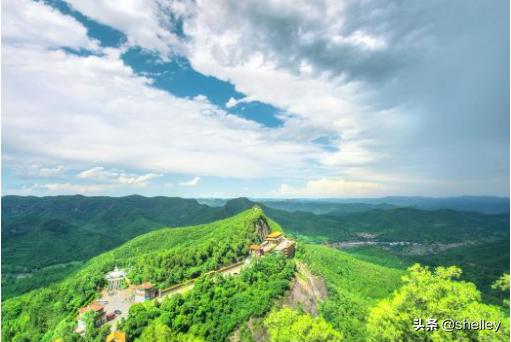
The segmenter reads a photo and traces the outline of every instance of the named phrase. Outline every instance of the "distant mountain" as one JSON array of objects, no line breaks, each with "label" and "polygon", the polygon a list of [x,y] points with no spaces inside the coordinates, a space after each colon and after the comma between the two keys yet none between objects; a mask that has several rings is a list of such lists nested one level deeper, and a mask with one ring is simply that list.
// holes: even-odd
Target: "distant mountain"
[{"label": "distant mountain", "polygon": [[30,271],[31,269],[76,260],[85,260],[98,254],[102,251],[110,249],[131,238],[154,229],[169,226],[178,226],[202,223],[223,217],[219,210],[205,205],[198,204],[195,200],[161,197],[148,198],[140,196],[131,196],[118,198],[106,197],[65,196],[47,197],[30,197],[6,196],[2,199],[2,237],[3,269],[9,271],[11,265],[20,271]]},{"label": "distant mountain", "polygon": [[[238,200],[228,201],[226,207],[212,207],[199,203],[193,199],[165,197],[146,197],[134,195],[120,198],[110,197],[61,196],[39,197],[4,196],[1,203],[2,213],[2,264],[4,297],[23,292],[55,280],[58,271],[68,274],[74,262],[83,261],[115,247],[132,238],[150,231],[164,227],[173,227],[200,224],[231,216],[247,208],[246,203],[238,205]],[[49,276],[44,269],[50,266],[56,266]],[[32,276],[42,274],[40,278]]]},{"label": "distant mountain", "polygon": [[399,207],[397,206],[385,203],[377,204],[352,202],[348,203],[339,203],[320,200],[261,200],[259,202],[270,208],[284,210],[292,212],[301,211],[310,212],[316,214],[324,214],[333,213],[340,214],[347,213],[362,212],[374,209],[391,209]]},{"label": "distant mountain", "polygon": [[488,215],[473,212],[462,212],[451,210],[421,210],[413,208],[400,208],[384,210],[379,209],[345,214],[330,214],[318,215],[307,212],[296,212],[292,213],[281,210],[266,208],[265,212],[295,234],[319,238],[325,241],[367,240],[384,241],[405,241],[425,243],[441,242],[448,243],[467,241],[482,241],[504,239],[509,239],[509,218],[508,214]]},{"label": "distant mountain", "polygon": [[197,198],[198,203],[203,204],[214,207],[223,207],[228,200],[227,199],[215,198]]},{"label": "distant mountain", "polygon": [[420,197],[392,196],[394,197],[372,198],[344,199],[327,199],[318,201],[329,203],[338,203],[342,204],[349,203],[361,203],[375,205],[381,205],[385,204],[397,207],[412,207],[425,210],[450,209],[460,211],[471,211],[489,214],[509,213],[510,201],[508,197],[480,196],[471,196],[449,197],[440,198]]},{"label": "distant mountain", "polygon": [[[476,196],[467,196],[438,198],[422,197],[390,196],[389,197],[375,198],[307,199],[265,199],[251,198],[250,201],[264,204],[266,207],[294,212],[297,211],[305,211],[320,214],[334,213],[339,214],[347,213],[362,212],[374,209],[392,209],[406,207],[410,207],[425,210],[452,209],[450,210],[477,212],[485,214],[494,214],[509,213],[510,201],[508,197]],[[202,198],[196,200],[200,203],[215,207],[221,207],[231,200],[215,198]]]}]

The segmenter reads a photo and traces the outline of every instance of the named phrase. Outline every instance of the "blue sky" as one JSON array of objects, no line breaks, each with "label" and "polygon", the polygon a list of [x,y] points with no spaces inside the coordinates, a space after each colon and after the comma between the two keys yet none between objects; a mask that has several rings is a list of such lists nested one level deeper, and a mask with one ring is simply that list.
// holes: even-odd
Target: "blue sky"
[{"label": "blue sky", "polygon": [[2,194],[38,195],[79,194],[92,195],[163,195],[191,197],[343,197],[401,195],[449,196],[460,195],[509,195],[509,4],[455,1],[401,3],[386,0],[330,2],[262,1],[153,1],[6,1],[2,2]]}]

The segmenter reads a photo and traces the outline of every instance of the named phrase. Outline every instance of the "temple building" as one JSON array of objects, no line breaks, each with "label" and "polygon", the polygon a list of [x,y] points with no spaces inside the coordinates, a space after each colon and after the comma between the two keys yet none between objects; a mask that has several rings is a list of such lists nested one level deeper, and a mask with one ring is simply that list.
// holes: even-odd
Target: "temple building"
[{"label": "temple building", "polygon": [[294,256],[295,252],[296,241],[285,239],[274,248],[274,251],[277,252],[283,253],[286,257],[290,258]]},{"label": "temple building", "polygon": [[138,302],[143,302],[151,299],[155,297],[156,297],[157,291],[157,290],[153,284],[149,282],[147,282],[136,286],[134,291],[135,297],[135,301]]},{"label": "temple building", "polygon": [[251,244],[249,247],[249,251],[251,256],[255,257],[259,257],[265,254],[262,246],[258,244]]},{"label": "temple building", "polygon": [[280,232],[272,232],[266,236],[265,240],[271,243],[276,244],[280,243],[280,242],[283,238],[283,234]]},{"label": "temple building", "polygon": [[291,240],[287,240],[288,244],[284,247],[284,253],[286,257],[290,258],[294,257],[295,253],[296,242]]},{"label": "temple building", "polygon": [[77,333],[81,333],[85,332],[86,328],[86,322],[85,318],[88,313],[92,313],[94,316],[94,322],[96,326],[100,326],[106,322],[106,315],[103,306],[96,302],[94,302],[89,305],[85,307],[80,308],[78,312],[79,312],[78,317],[77,315],[78,326],[76,330]]},{"label": "temple building", "polygon": [[125,277],[125,272],[121,269],[120,269],[116,266],[113,271],[107,273],[105,277],[108,282],[108,292],[111,293],[116,291],[120,289],[121,287],[122,281]]}]

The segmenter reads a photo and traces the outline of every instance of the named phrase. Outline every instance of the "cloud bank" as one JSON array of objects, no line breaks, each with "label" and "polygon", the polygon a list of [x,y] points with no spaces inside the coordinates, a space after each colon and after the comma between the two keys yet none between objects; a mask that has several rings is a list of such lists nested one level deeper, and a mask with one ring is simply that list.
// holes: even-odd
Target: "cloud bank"
[{"label": "cloud bank", "polygon": [[[147,1],[118,2],[104,1],[67,1],[72,8],[89,18],[122,32],[127,38],[119,47],[107,48],[88,36],[85,24],[42,2],[3,1],[2,6],[2,146],[4,168],[18,175],[21,164],[28,171],[31,164],[47,170],[47,176],[58,177],[66,169],[82,173],[71,182],[63,179],[51,186],[23,184],[25,189],[36,188],[48,191],[115,192],[119,185],[149,184],[161,177],[168,184],[179,184],[167,176],[193,177],[183,189],[200,188],[205,177],[231,179],[231,193],[239,180],[260,181],[258,194],[291,197],[326,197],[364,195],[416,194],[425,195],[492,194],[509,195],[509,3],[441,1],[401,3],[389,0],[351,1]],[[134,47],[158,57],[162,63],[179,57],[187,60],[195,71],[232,84],[240,95],[229,97],[224,107],[211,104],[207,93],[194,97],[180,97],[154,86],[154,75],[139,74],[123,60],[123,54]],[[269,127],[230,112],[239,104],[255,101],[275,106],[281,127]],[[23,172],[40,185],[42,174],[31,171]]]}]

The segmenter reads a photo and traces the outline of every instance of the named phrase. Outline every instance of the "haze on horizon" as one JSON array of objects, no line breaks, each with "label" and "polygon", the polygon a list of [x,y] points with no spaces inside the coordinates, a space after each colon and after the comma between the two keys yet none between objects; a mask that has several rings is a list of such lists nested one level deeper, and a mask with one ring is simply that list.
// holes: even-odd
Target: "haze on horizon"
[{"label": "haze on horizon", "polygon": [[37,195],[79,194],[120,196],[135,193],[148,196],[286,198],[344,198],[348,197],[493,195],[509,197],[509,2],[455,1],[400,2],[388,0],[353,1],[216,1],[158,0],[150,1],[2,0],[2,194]]}]

